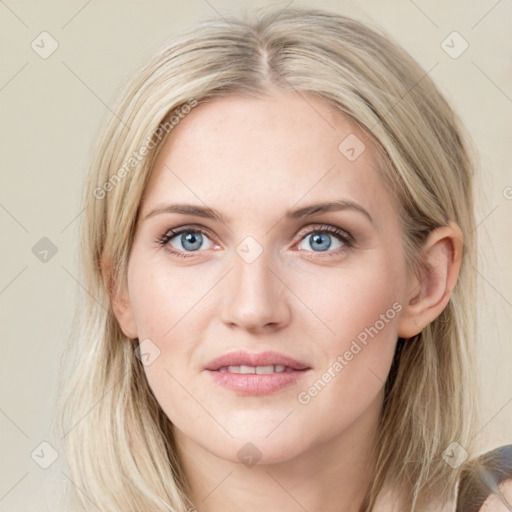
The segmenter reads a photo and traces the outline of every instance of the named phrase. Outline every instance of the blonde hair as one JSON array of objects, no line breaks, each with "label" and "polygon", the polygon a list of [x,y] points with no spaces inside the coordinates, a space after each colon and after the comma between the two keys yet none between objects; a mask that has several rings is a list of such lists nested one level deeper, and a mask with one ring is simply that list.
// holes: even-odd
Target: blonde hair
[{"label": "blonde hair", "polygon": [[175,451],[169,421],[150,390],[141,363],[134,353],[139,341],[125,338],[113,314],[109,294],[126,279],[127,264],[140,204],[156,156],[182,114],[196,104],[233,94],[261,97],[275,88],[315,96],[354,121],[373,141],[385,182],[399,205],[409,268],[419,271],[421,246],[431,231],[453,219],[464,234],[464,248],[458,282],[443,313],[413,338],[398,341],[395,358],[389,375],[374,456],[375,472],[363,509],[371,512],[380,492],[389,485],[407,489],[411,512],[435,497],[451,499],[461,468],[454,469],[443,460],[442,452],[454,441],[471,453],[477,402],[474,353],[476,241],[474,227],[473,183],[475,175],[470,140],[460,120],[424,70],[382,30],[345,16],[314,9],[291,8],[280,11],[265,11],[252,19],[207,20],[191,27],[169,40],[146,66],[131,80],[99,135],[84,189],[80,247],[80,281],[86,289],[76,307],[73,333],[62,362],[59,411],[54,428],[59,431],[70,472],[70,495],[80,511],[96,510],[96,506],[105,512],[164,510],[184,512],[194,505],[187,499],[189,489]]}]

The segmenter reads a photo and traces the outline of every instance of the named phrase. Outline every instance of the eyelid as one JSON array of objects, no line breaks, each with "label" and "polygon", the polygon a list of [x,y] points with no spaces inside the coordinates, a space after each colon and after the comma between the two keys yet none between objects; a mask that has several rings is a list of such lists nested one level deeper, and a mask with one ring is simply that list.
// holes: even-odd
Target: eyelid
[{"label": "eyelid", "polygon": [[309,225],[299,231],[298,235],[300,238],[300,242],[306,236],[315,232],[327,232],[327,233],[345,237],[355,244],[355,238],[347,231],[341,228],[328,224],[321,224],[317,224]]},{"label": "eyelid", "polygon": [[[190,232],[196,232],[209,237],[207,238],[213,239],[212,242],[216,245],[221,245],[220,243],[214,242],[215,238],[210,230],[204,226],[200,225],[192,224],[187,224],[185,225],[176,227],[176,228],[167,229],[161,236],[157,237],[157,241],[162,242],[166,238],[170,239],[167,242],[167,243],[172,239],[183,233]],[[162,243],[162,245],[168,245],[163,243]]]}]

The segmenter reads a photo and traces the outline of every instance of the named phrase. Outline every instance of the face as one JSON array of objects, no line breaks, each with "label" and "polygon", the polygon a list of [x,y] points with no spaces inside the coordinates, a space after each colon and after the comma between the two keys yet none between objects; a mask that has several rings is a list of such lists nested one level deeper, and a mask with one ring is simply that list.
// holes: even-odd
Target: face
[{"label": "face", "polygon": [[[238,461],[238,450],[249,442],[257,447],[263,462],[285,461],[343,435],[369,414],[376,415],[382,404],[383,389],[400,331],[400,312],[407,295],[402,233],[396,205],[383,185],[370,141],[349,120],[312,96],[306,100],[294,93],[275,93],[264,100],[231,96],[198,106],[174,128],[159,155],[145,191],[129,262],[123,329],[130,337],[138,337],[150,355],[144,368],[150,386],[180,439],[185,439],[226,460]],[[242,359],[230,358],[211,364],[214,359],[243,350]],[[308,207],[327,203],[346,205],[329,209]],[[196,210],[173,207],[177,204],[193,206]],[[290,358],[302,365],[293,370]]]}]

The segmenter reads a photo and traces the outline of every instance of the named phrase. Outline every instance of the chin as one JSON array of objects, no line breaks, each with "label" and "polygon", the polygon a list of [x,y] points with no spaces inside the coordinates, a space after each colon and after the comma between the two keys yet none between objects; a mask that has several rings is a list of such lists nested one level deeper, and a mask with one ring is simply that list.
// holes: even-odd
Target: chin
[{"label": "chin", "polygon": [[221,458],[234,463],[239,463],[249,468],[256,464],[260,466],[276,464],[286,462],[293,459],[302,453],[303,449],[302,445],[298,445],[299,437],[296,443],[292,442],[293,446],[283,445],[283,438],[276,438],[276,440],[263,439],[253,438],[254,439],[240,440],[236,439],[230,444],[230,448],[223,447],[217,455]]}]

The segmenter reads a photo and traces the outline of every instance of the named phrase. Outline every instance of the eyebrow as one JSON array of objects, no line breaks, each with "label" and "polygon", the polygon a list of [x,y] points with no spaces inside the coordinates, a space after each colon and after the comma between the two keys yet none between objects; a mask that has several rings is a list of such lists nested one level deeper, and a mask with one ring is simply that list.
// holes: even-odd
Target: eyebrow
[{"label": "eyebrow", "polygon": [[[374,220],[368,211],[364,209],[361,205],[349,200],[341,200],[315,204],[286,212],[285,218],[294,220],[303,218],[312,215],[331,211],[352,210],[364,214],[373,225]],[[156,215],[164,213],[174,213],[195,216],[224,222],[222,215],[217,211],[211,208],[187,204],[178,203],[176,204],[164,204],[160,205],[144,216],[143,221]]]}]

